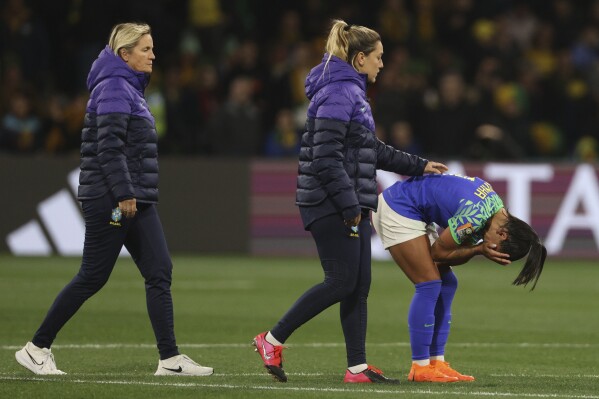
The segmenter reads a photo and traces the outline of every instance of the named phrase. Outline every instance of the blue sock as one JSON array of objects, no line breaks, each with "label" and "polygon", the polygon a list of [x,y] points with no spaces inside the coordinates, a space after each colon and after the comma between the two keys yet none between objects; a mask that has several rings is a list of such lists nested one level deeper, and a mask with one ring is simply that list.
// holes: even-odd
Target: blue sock
[{"label": "blue sock", "polygon": [[430,347],[433,336],[435,324],[435,307],[441,291],[442,280],[434,280],[421,283],[415,284],[415,292],[410,307],[408,317],[408,323],[412,353],[412,359],[417,360],[428,359],[430,356]]},{"label": "blue sock", "polygon": [[435,356],[444,355],[445,351],[445,346],[447,342],[450,331],[451,323],[451,307],[454,296],[458,287],[458,279],[450,269],[449,271],[441,275],[442,281],[441,292],[435,308],[435,318],[436,322],[431,346],[430,347],[430,355]]}]

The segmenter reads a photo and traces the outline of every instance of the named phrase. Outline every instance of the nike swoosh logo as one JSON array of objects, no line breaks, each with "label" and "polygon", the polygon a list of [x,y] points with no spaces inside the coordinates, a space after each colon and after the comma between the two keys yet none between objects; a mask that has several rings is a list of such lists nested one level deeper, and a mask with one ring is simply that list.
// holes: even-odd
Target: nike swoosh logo
[{"label": "nike swoosh logo", "polygon": [[262,347],[265,360],[269,360],[273,357],[268,355],[267,354],[267,353],[263,342]]},{"label": "nike swoosh logo", "polygon": [[44,362],[38,363],[29,352],[25,349],[26,352],[30,358],[33,363],[39,366],[41,366],[45,363]]},{"label": "nike swoosh logo", "polygon": [[425,322],[424,327],[430,327],[434,326],[434,322],[433,324],[426,324]]},{"label": "nike swoosh logo", "polygon": [[182,367],[180,366],[176,369],[169,368],[163,367],[163,368],[170,371],[178,373],[182,372]]}]

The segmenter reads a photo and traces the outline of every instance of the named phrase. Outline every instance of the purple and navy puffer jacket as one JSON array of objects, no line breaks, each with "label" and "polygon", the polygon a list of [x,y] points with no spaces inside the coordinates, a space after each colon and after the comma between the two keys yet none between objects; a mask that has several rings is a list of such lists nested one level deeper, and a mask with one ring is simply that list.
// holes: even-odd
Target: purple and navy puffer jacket
[{"label": "purple and navy puffer jacket", "polygon": [[144,98],[144,90],[149,82],[149,75],[132,69],[107,46],[94,62],[88,75],[87,84],[91,94],[87,106],[82,133],[81,154],[78,199],[83,200],[98,198],[110,194],[115,201],[134,198],[139,202],[154,203],[158,202],[158,178],[157,135],[154,119]]},{"label": "purple and navy puffer jacket", "polygon": [[[405,175],[422,175],[428,160],[395,149],[378,140],[374,133],[375,127],[371,109],[366,96],[367,75],[359,73],[348,63],[333,55],[327,63],[329,55],[325,54],[322,63],[312,69],[306,79],[305,86],[307,96],[310,100],[307,116],[306,129],[302,137],[297,183],[296,204],[301,207],[314,207],[318,205],[323,211],[319,218],[335,212],[341,214],[345,220],[358,216],[362,208],[376,210],[378,199],[376,176],[376,169],[381,169]],[[304,219],[305,226],[313,221]]]}]

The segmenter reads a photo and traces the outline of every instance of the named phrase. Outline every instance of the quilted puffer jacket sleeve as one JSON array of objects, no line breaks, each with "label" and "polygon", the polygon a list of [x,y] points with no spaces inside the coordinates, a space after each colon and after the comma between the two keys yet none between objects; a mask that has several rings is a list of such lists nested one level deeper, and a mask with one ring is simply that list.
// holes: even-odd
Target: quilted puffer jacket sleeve
[{"label": "quilted puffer jacket sleeve", "polygon": [[377,139],[376,149],[377,153],[377,169],[389,171],[408,176],[418,176],[423,175],[425,167],[428,161],[415,155],[398,150],[388,145]]},{"label": "quilted puffer jacket sleeve", "polygon": [[[342,212],[345,219],[357,216],[360,211],[358,199],[353,185],[344,167],[344,147],[354,104],[346,95],[330,95],[323,99],[318,108],[315,124],[312,167],[336,208]],[[329,118],[334,115],[334,119]]]},{"label": "quilted puffer jacket sleeve", "polygon": [[[117,201],[134,198],[134,190],[127,164],[127,159],[125,151],[125,145],[127,138],[127,129],[130,117],[131,106],[128,102],[129,95],[123,90],[112,90],[108,96],[103,96],[98,99],[98,113],[97,120],[98,142],[98,158],[100,163],[100,167],[105,178],[113,195]],[[130,110],[127,112],[112,113],[102,114],[103,109],[109,109]]]},{"label": "quilted puffer jacket sleeve", "polygon": [[317,175],[322,185],[337,208],[342,212],[348,208],[357,207],[347,215],[343,214],[344,218],[348,218],[355,216],[359,213],[358,205],[359,203],[354,188],[344,167],[344,159],[343,152],[345,133],[347,131],[348,125],[339,121],[324,119],[316,119],[315,126],[312,169]]}]

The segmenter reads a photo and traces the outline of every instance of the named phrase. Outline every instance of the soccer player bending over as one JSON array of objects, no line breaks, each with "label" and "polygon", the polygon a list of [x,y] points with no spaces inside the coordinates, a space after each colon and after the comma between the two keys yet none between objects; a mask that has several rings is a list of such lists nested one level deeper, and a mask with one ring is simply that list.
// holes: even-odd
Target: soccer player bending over
[{"label": "soccer player bending over", "polygon": [[[445,360],[445,347],[451,327],[451,306],[458,284],[450,266],[464,264],[477,255],[481,255],[503,266],[527,256],[524,266],[512,284],[525,286],[531,282],[533,290],[542,271],[547,252],[535,231],[526,223],[510,214],[505,208],[501,199],[488,182],[476,177],[443,174],[413,177],[403,182],[397,182],[379,195],[378,210],[373,215],[373,224],[384,246],[401,269],[415,286],[415,292],[409,310],[408,321],[412,355],[412,366],[408,376],[408,380],[420,382],[442,382],[473,381],[474,377],[456,372]],[[439,236],[435,224],[445,229]]]}]

